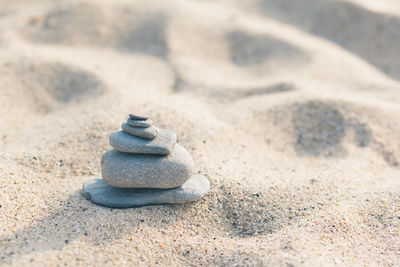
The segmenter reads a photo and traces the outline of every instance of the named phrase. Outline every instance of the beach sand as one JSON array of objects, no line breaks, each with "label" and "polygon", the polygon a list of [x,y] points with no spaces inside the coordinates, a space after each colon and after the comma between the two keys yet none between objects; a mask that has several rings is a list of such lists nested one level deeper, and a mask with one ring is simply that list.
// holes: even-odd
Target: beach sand
[{"label": "beach sand", "polygon": [[[23,266],[147,266],[350,266],[400,266],[400,4],[394,0],[374,1],[284,0],[206,1],[194,0],[158,1],[98,0],[84,1],[0,0],[0,265]],[[179,142],[192,154],[197,172],[207,176],[211,183],[210,193],[197,203],[145,207],[121,210],[95,206],[82,195],[81,186],[88,178],[101,176],[100,157],[109,149],[108,136],[120,127],[130,112],[147,115],[161,128],[176,131]]]}]

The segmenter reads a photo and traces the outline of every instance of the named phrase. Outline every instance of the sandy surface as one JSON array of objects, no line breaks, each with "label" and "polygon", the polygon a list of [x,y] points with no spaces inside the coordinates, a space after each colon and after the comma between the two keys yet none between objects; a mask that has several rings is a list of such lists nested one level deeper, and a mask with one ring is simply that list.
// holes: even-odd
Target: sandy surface
[{"label": "sandy surface", "polygon": [[[16,266],[61,266],[66,265],[99,266],[123,265],[262,266],[400,265],[400,3],[393,0],[377,1],[280,0],[212,1],[128,1],[96,0],[84,2],[66,1],[0,1],[0,264]],[[120,126],[130,112],[149,115],[159,127],[176,131],[180,143],[193,155],[197,172],[207,175],[213,185],[210,193],[199,202],[185,205],[155,206],[124,210],[111,209],[95,206],[81,195],[81,186],[86,179],[100,176],[100,156],[109,149],[108,135]]]}]

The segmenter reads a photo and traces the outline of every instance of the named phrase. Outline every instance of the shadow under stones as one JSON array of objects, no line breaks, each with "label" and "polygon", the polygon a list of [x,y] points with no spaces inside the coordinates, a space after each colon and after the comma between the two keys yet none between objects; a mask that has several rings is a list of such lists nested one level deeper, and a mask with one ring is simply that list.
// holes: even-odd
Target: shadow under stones
[{"label": "shadow under stones", "polygon": [[395,79],[400,79],[400,34],[400,18],[393,15],[383,14],[370,11],[354,4],[342,1],[320,0],[259,0],[258,5],[260,12],[267,16],[284,22],[316,35],[320,36],[334,42],[357,55],[376,67],[386,74]]},{"label": "shadow under stones", "polygon": [[308,56],[301,50],[283,41],[279,40],[267,35],[252,35],[242,31],[232,31],[227,34],[226,38],[228,42],[232,61],[235,65],[243,67],[258,65],[268,61],[286,60],[291,62],[296,61],[308,61]]},{"label": "shadow under stones", "polygon": [[[119,239],[130,233],[135,229],[139,228],[143,224],[159,229],[167,228],[170,221],[178,221],[182,219],[185,213],[184,209],[189,206],[186,204],[178,205],[148,206],[139,208],[129,209],[114,209],[106,208],[93,204],[83,196],[79,189],[65,201],[52,213],[48,216],[38,221],[33,225],[25,228],[13,234],[0,236],[0,244],[3,244],[3,248],[0,252],[0,265],[8,263],[16,258],[36,251],[59,250],[75,240],[84,236],[85,242],[89,242],[95,245]],[[161,216],[153,216],[156,212]]]},{"label": "shadow under stones", "polygon": [[232,226],[227,228],[227,232],[234,236],[245,237],[271,234],[291,225],[301,219],[325,208],[327,204],[327,199],[318,195],[319,190],[316,183],[314,181],[300,187],[288,188],[283,188],[271,187],[264,190],[247,189],[239,186],[233,186],[220,185],[217,200],[219,206],[224,216],[225,224]]}]

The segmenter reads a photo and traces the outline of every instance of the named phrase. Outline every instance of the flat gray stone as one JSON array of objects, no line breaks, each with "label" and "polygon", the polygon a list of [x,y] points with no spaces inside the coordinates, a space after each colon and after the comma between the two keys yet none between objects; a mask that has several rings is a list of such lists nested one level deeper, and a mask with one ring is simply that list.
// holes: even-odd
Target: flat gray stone
[{"label": "flat gray stone", "polygon": [[134,120],[146,120],[149,118],[147,117],[134,114],[129,114],[129,118],[133,119]]},{"label": "flat gray stone", "polygon": [[203,197],[209,190],[210,184],[207,178],[202,175],[193,175],[186,183],[179,187],[171,189],[128,189],[116,188],[109,185],[102,179],[97,178],[93,178],[87,181],[83,186],[83,194],[94,203],[103,206],[113,208],[128,208],[142,206],[146,205],[165,204],[183,203],[196,201]]},{"label": "flat gray stone", "polygon": [[165,189],[180,186],[188,180],[192,174],[194,165],[193,160],[188,151],[178,144],[176,144],[174,149],[168,156],[145,154],[136,154],[124,153],[113,150],[108,151],[103,155],[101,160],[102,176],[105,181],[112,186],[122,188],[161,188]]},{"label": "flat gray stone", "polygon": [[152,154],[166,155],[170,153],[173,149],[177,138],[175,133],[169,130],[159,129],[158,134],[156,138],[151,140],[133,136],[123,131],[118,131],[111,134],[109,138],[109,142],[113,148],[121,152],[131,153]]},{"label": "flat gray stone", "polygon": [[133,127],[131,126],[127,123],[123,123],[121,127],[123,130],[125,132],[132,135],[148,139],[153,139],[157,137],[158,135],[158,128],[154,126],[146,127],[147,128],[139,127]]},{"label": "flat gray stone", "polygon": [[148,127],[152,126],[153,123],[152,120],[148,119],[144,120],[138,120],[130,119],[130,117],[127,121],[127,122],[130,126],[137,127]]}]

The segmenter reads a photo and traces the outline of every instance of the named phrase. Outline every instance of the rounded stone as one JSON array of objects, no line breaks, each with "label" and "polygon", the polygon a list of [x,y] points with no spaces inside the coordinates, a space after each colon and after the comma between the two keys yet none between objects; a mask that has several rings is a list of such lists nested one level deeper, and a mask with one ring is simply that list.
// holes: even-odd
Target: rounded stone
[{"label": "rounded stone", "polygon": [[130,119],[130,117],[127,121],[127,122],[130,126],[137,127],[148,127],[152,126],[153,123],[152,120],[148,119],[144,120],[140,120]]},{"label": "rounded stone", "polygon": [[134,120],[146,120],[150,118],[147,117],[134,114],[129,114],[129,118],[133,119]]},{"label": "rounded stone", "polygon": [[111,134],[109,138],[110,145],[116,150],[122,152],[129,153],[152,154],[166,155],[170,153],[173,149],[176,142],[177,138],[175,133],[169,130],[159,129],[157,137],[153,139],[146,139],[131,135],[123,131],[118,131]]},{"label": "rounded stone", "polygon": [[138,207],[146,205],[166,204],[183,203],[190,202],[198,200],[208,193],[210,186],[208,179],[202,175],[197,174],[193,176],[181,186],[170,189],[130,189],[113,187],[107,184],[103,179],[93,178],[87,181],[83,186],[83,194],[94,203],[103,206],[113,208],[125,208]]},{"label": "rounded stone", "polygon": [[189,153],[180,145],[176,143],[174,150],[167,156],[148,154],[133,154],[120,152],[116,150],[110,150],[104,154],[101,161],[102,173],[102,177],[109,185],[120,188],[172,188],[180,186],[188,180],[192,174],[194,165],[193,160]]},{"label": "rounded stone", "polygon": [[129,134],[140,137],[148,139],[153,139],[157,137],[158,133],[158,128],[154,126],[146,127],[147,128],[139,127],[133,127],[131,126],[127,123],[123,123],[121,127],[123,131]]}]

